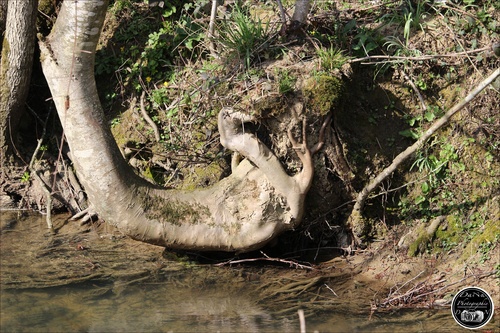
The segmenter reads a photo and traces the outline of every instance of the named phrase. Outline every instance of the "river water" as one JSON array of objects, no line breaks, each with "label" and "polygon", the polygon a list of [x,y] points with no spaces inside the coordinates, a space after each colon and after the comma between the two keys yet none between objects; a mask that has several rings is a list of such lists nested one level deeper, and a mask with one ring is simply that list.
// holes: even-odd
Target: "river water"
[{"label": "river water", "polygon": [[[44,220],[39,215],[34,222],[26,219],[12,226],[2,220],[2,242],[0,256],[2,260],[1,274],[2,282],[0,310],[0,332],[300,332],[300,322],[296,311],[279,311],[272,299],[255,299],[257,284],[221,275],[219,281],[212,279],[210,283],[190,283],[188,275],[195,271],[190,267],[174,271],[169,278],[160,278],[153,282],[149,279],[132,283],[128,280],[112,279],[108,281],[101,276],[98,280],[44,288],[6,288],[7,281],[29,281],[19,274],[28,277],[33,274],[28,267],[18,272],[15,264],[6,265],[5,256],[19,256],[19,265],[23,265],[23,258],[31,256],[38,243],[31,243],[44,227]],[[307,332],[458,332],[467,331],[455,323],[449,309],[404,310],[392,312],[377,312],[370,314],[369,301],[355,302],[349,297],[340,295],[335,307],[325,311],[317,311],[305,304]],[[96,257],[86,256],[84,251],[63,251],[58,247],[59,256],[70,262],[82,259],[96,262]],[[56,280],[65,278],[59,270],[70,270],[71,266],[55,268],[48,262],[56,257],[41,257],[38,250],[38,261],[46,261],[45,266],[52,270]],[[24,230],[32,230],[30,240],[19,238],[23,246],[6,248],[9,243],[15,243]],[[484,328],[484,332],[498,332],[498,316]],[[286,304],[300,307],[304,295],[296,295],[296,299]],[[77,239],[79,246],[90,246]],[[128,256],[133,262],[138,260],[129,253]],[[335,282],[328,287],[336,290]],[[104,261],[100,258],[100,265],[107,266]],[[218,274],[217,268],[209,269]]]},{"label": "river water", "polygon": [[[111,291],[94,297],[91,293],[100,287],[89,284],[69,287],[60,287],[41,290],[3,291],[1,299],[1,332],[299,332],[299,316],[277,316],[265,310],[265,305],[258,305],[244,290],[236,294],[228,294],[221,290],[200,290],[184,289],[164,283],[138,285],[115,292]],[[465,331],[454,322],[449,310],[416,310],[391,313],[375,314],[370,318],[369,313],[350,313],[348,308],[341,308],[337,310],[309,315],[306,319],[307,330],[323,332],[454,332]]]}]

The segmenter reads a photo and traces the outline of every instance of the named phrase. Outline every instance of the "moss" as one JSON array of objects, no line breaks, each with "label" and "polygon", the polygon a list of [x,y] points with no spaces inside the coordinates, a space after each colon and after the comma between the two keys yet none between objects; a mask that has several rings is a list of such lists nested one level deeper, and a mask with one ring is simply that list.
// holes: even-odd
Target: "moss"
[{"label": "moss", "polygon": [[181,202],[171,198],[166,198],[156,195],[149,195],[146,193],[138,193],[138,195],[142,197],[142,201],[144,205],[145,216],[149,219],[157,220],[176,225],[180,225],[186,223],[193,224],[197,224],[206,219],[210,214],[208,207]]},{"label": "moss", "polygon": [[183,189],[188,190],[193,190],[200,187],[204,187],[215,184],[220,178],[223,171],[222,167],[216,162],[214,162],[209,164],[205,164],[199,167],[189,169],[188,172],[185,172],[186,176],[183,182]]},{"label": "moss", "polygon": [[417,229],[419,230],[415,233],[418,235],[415,241],[413,241],[410,245],[408,249],[407,255],[410,256],[415,256],[419,254],[420,253],[424,253],[426,250],[431,240],[433,235],[428,234],[424,223]]},{"label": "moss", "polygon": [[[499,240],[498,238],[500,234],[500,224],[498,223],[499,219],[495,220],[491,219],[484,225],[481,231],[476,234],[466,246],[460,259],[458,260],[461,262],[465,261],[473,255],[477,254],[479,249],[486,244],[492,244],[491,249],[495,243],[496,245]],[[497,218],[500,218],[497,213]]]},{"label": "moss", "polygon": [[285,107],[286,103],[284,103],[282,95],[271,95],[261,98],[253,99],[250,97],[242,101],[241,105],[248,108],[250,110],[258,117],[276,116],[281,114],[288,109]]},{"label": "moss", "polygon": [[150,167],[148,165],[143,172],[142,175],[146,178],[152,180],[156,182],[156,180],[154,176]]},{"label": "moss", "polygon": [[456,216],[451,215],[446,218],[446,228],[438,228],[435,234],[436,238],[445,244],[458,244],[462,239],[461,233],[463,232],[459,222]]},{"label": "moss", "polygon": [[[7,72],[9,68],[8,55],[10,51],[10,47],[6,37],[3,40],[2,49],[0,57],[1,57],[0,74],[0,82],[2,82],[0,89],[0,104],[2,107],[0,112],[0,116],[2,120],[7,119],[9,114],[6,106],[9,100],[10,92],[10,87],[8,83],[7,76]],[[2,142],[4,139],[2,137]],[[4,126],[4,124],[1,125]]]},{"label": "moss", "polygon": [[460,87],[452,85],[450,85],[441,90],[440,93],[444,101],[444,108],[447,109],[451,108],[456,102],[458,97],[459,97]]},{"label": "moss", "polygon": [[318,115],[325,115],[329,113],[338,101],[341,96],[343,89],[343,83],[339,78],[324,74],[326,75],[314,76],[306,80],[306,81],[302,90],[307,106],[307,110],[312,113]]},{"label": "moss", "polygon": [[38,10],[46,15],[51,15],[54,11],[54,1],[52,0],[39,0],[38,6]]}]

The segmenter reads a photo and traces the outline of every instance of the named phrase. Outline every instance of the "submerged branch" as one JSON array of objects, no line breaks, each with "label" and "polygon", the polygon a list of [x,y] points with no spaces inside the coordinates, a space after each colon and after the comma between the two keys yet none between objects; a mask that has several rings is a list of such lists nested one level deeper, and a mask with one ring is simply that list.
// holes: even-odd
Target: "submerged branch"
[{"label": "submerged branch", "polygon": [[252,258],[236,260],[231,260],[214,265],[217,266],[222,266],[235,264],[253,262],[260,261],[264,261],[277,262],[287,264],[291,267],[297,268],[298,269],[311,270],[315,270],[315,268],[310,265],[306,265],[302,264],[299,263],[294,260],[290,260],[270,257],[265,254],[261,252],[264,256],[265,257],[256,258]]}]

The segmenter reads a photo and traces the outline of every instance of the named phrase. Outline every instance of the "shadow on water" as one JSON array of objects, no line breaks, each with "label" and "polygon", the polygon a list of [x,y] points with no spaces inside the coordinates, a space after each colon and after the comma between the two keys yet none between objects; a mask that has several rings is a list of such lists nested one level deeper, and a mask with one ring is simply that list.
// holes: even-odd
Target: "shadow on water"
[{"label": "shadow on water", "polygon": [[[66,216],[55,217],[54,224],[61,230],[58,235],[47,234],[44,218],[38,215],[13,216],[0,211],[1,230],[0,239],[1,286],[0,332],[299,332],[298,308],[306,311],[307,331],[332,332],[460,332],[461,328],[454,322],[449,310],[411,310],[370,314],[369,305],[374,291],[346,287],[352,280],[352,271],[330,275],[327,281],[313,272],[305,272],[295,269],[261,266],[217,267],[165,259],[162,248],[132,241],[108,230],[82,232],[81,227],[68,225]],[[304,288],[311,281],[319,281],[311,291]],[[341,267],[335,264],[335,271],[342,271]],[[487,327],[496,327],[494,321]],[[337,291],[334,296],[329,290]]]}]

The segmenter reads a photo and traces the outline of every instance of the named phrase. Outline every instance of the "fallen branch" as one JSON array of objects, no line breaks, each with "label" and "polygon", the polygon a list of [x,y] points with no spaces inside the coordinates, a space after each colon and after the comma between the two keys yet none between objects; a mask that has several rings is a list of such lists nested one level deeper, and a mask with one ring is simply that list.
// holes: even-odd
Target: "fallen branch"
[{"label": "fallen branch", "polygon": [[[487,277],[495,274],[495,271],[489,271],[481,274],[465,277],[453,282],[443,285],[441,285],[447,281],[444,279],[440,279],[437,281],[432,283],[422,282],[412,287],[403,294],[395,295],[402,287],[398,288],[395,292],[391,292],[382,303],[375,304],[375,308],[396,307],[418,307],[434,305],[434,301],[422,303],[421,298],[428,296],[432,299],[439,297],[444,294],[453,286],[464,282],[471,278],[479,279]],[[416,279],[420,274],[405,283],[404,285],[411,281]],[[440,286],[437,289],[436,286]]]},{"label": "fallen branch", "polygon": [[403,71],[401,71],[402,74],[416,94],[422,106],[422,111],[427,111],[427,107],[424,99],[422,95],[419,90],[409,76]]},{"label": "fallen branch", "polygon": [[397,167],[405,161],[424,145],[425,142],[439,129],[448,122],[453,115],[463,108],[500,75],[500,68],[497,69],[472,90],[462,101],[454,106],[439,119],[427,130],[423,134],[416,142],[394,158],[393,162],[363,188],[359,193],[352,211],[349,217],[348,224],[351,228],[354,237],[353,241],[357,244],[361,244],[360,237],[365,235],[368,226],[362,216],[362,212],[364,208],[365,202],[369,194],[376,188],[390,175],[397,169]]},{"label": "fallen branch", "polygon": [[289,260],[278,258],[273,258],[268,256],[264,253],[261,251],[264,257],[256,258],[252,258],[236,260],[231,260],[224,262],[216,264],[215,266],[222,266],[243,263],[250,262],[263,261],[267,261],[283,263],[287,264],[291,267],[294,267],[299,269],[310,270],[314,270],[313,266],[305,265],[301,264],[293,260]]},{"label": "fallen branch", "polygon": [[[494,44],[478,49],[473,50],[454,53],[418,56],[410,57],[412,56],[402,56],[380,55],[367,56],[361,58],[351,59],[347,62],[352,63],[356,63],[360,62],[364,64],[378,64],[382,62],[387,62],[410,61],[419,61],[432,60],[446,58],[452,58],[460,56],[465,56],[486,51],[494,51],[497,46],[498,45]],[[371,61],[369,62],[363,62],[365,61]]]}]

